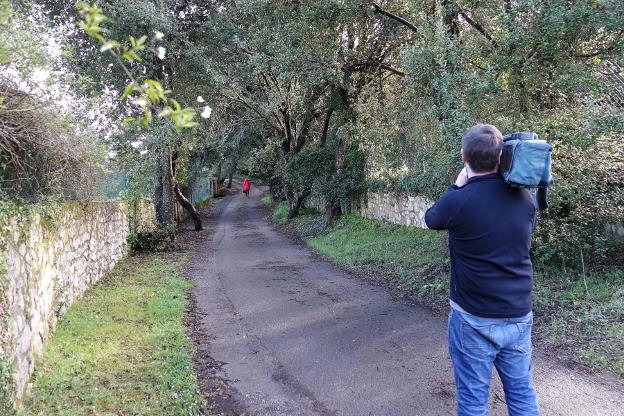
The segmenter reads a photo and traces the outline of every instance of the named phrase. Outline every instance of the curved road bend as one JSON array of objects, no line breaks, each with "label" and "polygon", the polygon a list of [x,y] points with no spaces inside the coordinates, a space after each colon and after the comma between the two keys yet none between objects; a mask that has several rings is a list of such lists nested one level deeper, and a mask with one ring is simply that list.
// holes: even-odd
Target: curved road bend
[{"label": "curved road bend", "polygon": [[[194,283],[194,294],[200,314],[198,331],[211,335],[206,340],[208,352],[214,359],[224,364],[219,375],[231,381],[237,403],[249,415],[341,415],[416,416],[453,415],[455,411],[452,371],[446,348],[446,319],[432,315],[428,310],[391,298],[385,290],[353,277],[276,232],[259,211],[261,190],[254,188],[249,199],[242,195],[231,196],[219,202],[225,206],[218,218],[211,218],[214,228],[209,238],[201,242],[189,264],[188,272]],[[534,359],[536,385],[543,415],[590,416],[624,415],[624,383],[620,379],[583,375],[538,356]],[[495,380],[490,403],[491,415],[506,415],[500,382]]]}]

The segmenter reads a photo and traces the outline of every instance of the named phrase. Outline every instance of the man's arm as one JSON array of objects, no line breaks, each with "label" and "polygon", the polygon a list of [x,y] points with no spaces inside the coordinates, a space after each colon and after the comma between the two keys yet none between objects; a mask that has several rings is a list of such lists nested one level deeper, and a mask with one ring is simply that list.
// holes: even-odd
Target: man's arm
[{"label": "man's arm", "polygon": [[452,223],[452,220],[457,209],[454,199],[455,199],[452,194],[460,188],[455,185],[451,185],[443,195],[435,202],[433,206],[428,209],[425,214],[425,222],[428,228],[436,230],[444,230],[449,229]]},{"label": "man's arm", "polygon": [[457,177],[454,185],[450,185],[446,192],[442,195],[434,205],[428,209],[425,215],[425,222],[428,228],[438,230],[448,229],[451,225],[451,221],[457,209],[454,205],[452,193],[456,191],[466,184],[468,177],[467,169],[464,167]]}]

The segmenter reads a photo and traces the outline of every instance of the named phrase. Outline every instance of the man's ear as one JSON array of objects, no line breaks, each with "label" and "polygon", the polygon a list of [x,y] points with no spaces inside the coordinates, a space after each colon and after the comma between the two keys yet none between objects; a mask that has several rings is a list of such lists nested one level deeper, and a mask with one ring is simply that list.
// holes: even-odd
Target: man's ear
[{"label": "man's ear", "polygon": [[464,153],[463,148],[460,151],[460,153],[461,159],[464,164],[467,164],[468,162],[468,160]]}]

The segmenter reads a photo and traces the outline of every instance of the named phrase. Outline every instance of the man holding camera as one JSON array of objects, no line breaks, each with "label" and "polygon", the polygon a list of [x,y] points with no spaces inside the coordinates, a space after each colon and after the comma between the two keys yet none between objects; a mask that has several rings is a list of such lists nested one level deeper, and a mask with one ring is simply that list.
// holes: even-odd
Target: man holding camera
[{"label": "man holding camera", "polygon": [[488,415],[488,398],[493,366],[495,366],[502,381],[510,416],[540,415],[532,382],[531,346],[532,310],[532,265],[529,254],[532,233],[536,219],[535,209],[531,196],[526,190],[510,187],[498,173],[502,146],[502,135],[495,126],[479,124],[469,129],[462,138],[461,158],[465,166],[455,182],[426,213],[425,222],[429,228],[449,231],[449,246],[451,261],[450,299],[451,307],[448,326],[449,352],[453,363],[459,416],[475,416]]}]

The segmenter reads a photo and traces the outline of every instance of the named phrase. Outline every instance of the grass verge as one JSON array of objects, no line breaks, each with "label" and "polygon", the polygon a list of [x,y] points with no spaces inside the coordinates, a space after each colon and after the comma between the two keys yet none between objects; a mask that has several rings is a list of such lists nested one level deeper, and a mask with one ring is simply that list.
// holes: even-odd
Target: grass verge
[{"label": "grass verge", "polygon": [[389,224],[381,221],[369,220],[353,214],[342,215],[333,228],[318,236],[307,240],[309,245],[339,263],[365,273],[376,280],[383,280],[392,285],[392,289],[411,296],[433,307],[446,307],[447,297],[449,261],[445,251],[445,243],[442,234],[416,228]]},{"label": "grass verge", "polygon": [[282,202],[278,204],[274,210],[273,215],[273,220],[280,224],[285,224],[288,220],[288,212],[289,208],[287,203],[286,202]]},{"label": "grass verge", "polygon": [[212,196],[208,196],[199,200],[194,203],[196,209],[199,209],[206,206],[210,205],[213,201],[213,197]]},{"label": "grass verge", "polygon": [[193,345],[187,336],[183,319],[191,284],[180,276],[185,257],[177,255],[159,254],[131,258],[120,264],[104,279],[84,294],[83,298],[72,305],[60,321],[54,335],[45,346],[44,357],[36,372],[32,391],[19,415],[160,415],[199,415],[205,407],[205,400],[197,391],[197,380],[192,368]]},{"label": "grass verge", "polygon": [[[590,369],[605,369],[624,377],[624,270],[605,267],[587,272],[587,291],[582,279],[578,274],[568,273],[538,265],[535,269],[534,307],[536,325],[534,335],[536,345],[566,361],[581,364]],[[446,310],[448,306],[449,257],[443,233],[434,231],[390,224],[353,215],[344,215],[335,226],[318,236],[306,239],[309,245],[339,263],[345,265],[387,285],[400,294],[414,298],[419,302],[437,310]]]},{"label": "grass verge", "polygon": [[537,266],[535,270],[534,307],[537,318],[536,342],[542,343],[564,359],[582,364],[593,369],[606,369],[624,377],[624,285],[624,271],[620,268],[603,267],[590,270],[586,277],[587,289],[581,275],[573,272],[565,273],[560,270]]}]

